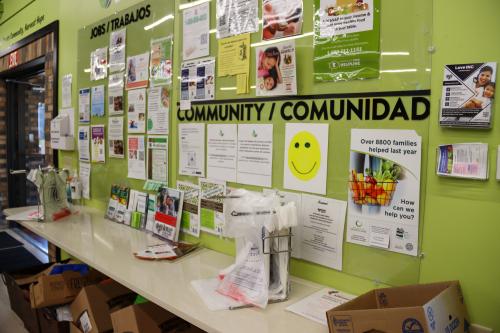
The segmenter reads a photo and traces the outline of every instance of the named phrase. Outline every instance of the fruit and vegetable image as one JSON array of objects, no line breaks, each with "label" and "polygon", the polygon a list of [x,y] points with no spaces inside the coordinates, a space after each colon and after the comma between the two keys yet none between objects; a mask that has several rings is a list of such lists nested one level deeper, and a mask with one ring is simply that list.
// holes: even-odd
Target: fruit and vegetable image
[{"label": "fruit and vegetable image", "polygon": [[349,189],[351,194],[351,198],[355,204],[374,206],[387,206],[390,204],[397,187],[398,181],[402,174],[403,169],[397,164],[389,160],[371,156],[365,155],[364,169],[362,172],[352,169],[350,170],[349,181]]}]

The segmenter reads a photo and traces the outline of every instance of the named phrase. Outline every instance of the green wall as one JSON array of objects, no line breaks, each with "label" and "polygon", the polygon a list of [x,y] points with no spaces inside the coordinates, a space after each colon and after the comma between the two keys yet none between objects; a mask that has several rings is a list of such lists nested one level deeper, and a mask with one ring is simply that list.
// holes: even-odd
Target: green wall
[{"label": "green wall", "polygon": [[[496,32],[500,31],[500,2],[493,0],[464,1],[434,0],[433,5],[433,22],[433,43],[435,50],[432,56],[431,76],[432,104],[428,138],[429,147],[427,158],[422,159],[427,162],[427,181],[422,186],[426,188],[425,209],[422,213],[423,219],[422,251],[426,254],[421,263],[419,278],[420,282],[454,279],[461,280],[472,321],[500,331],[500,318],[498,312],[500,305],[500,244],[496,238],[500,231],[500,199],[500,183],[495,182],[496,148],[500,143],[500,133],[497,119],[491,131],[470,131],[441,129],[438,125],[438,115],[443,66],[449,63],[462,63],[482,61],[500,61],[500,46],[497,42]],[[79,29],[141,1],[133,0],[114,1],[109,9],[101,9],[98,0],[38,0],[0,28],[0,37],[37,15],[44,14],[46,18],[44,25],[56,19],[60,20],[60,44],[59,83],[65,73],[77,74],[77,33]],[[436,144],[462,142],[477,141],[490,143],[491,154],[490,159],[491,164],[490,181],[484,182],[444,179],[434,176]],[[301,262],[296,262],[293,271],[301,276],[348,291],[360,293],[376,286],[372,280],[364,279]],[[225,252],[231,252],[231,244],[205,235],[202,239],[206,246]],[[77,167],[77,154],[61,153],[61,161],[64,166]],[[4,0],[5,6],[4,18],[17,7],[21,1],[15,0]],[[412,25],[405,24],[405,15],[412,16],[408,11],[401,10],[401,24],[405,29]],[[76,84],[72,84],[74,107],[77,100]],[[1,41],[0,48],[4,48],[16,40]],[[353,88],[341,83],[341,92]],[[176,55],[181,44],[175,42]],[[178,60],[173,65],[178,73]],[[171,148],[171,154],[175,154],[176,146]],[[103,208],[104,203],[95,203]],[[175,25],[179,30],[179,19]]]}]

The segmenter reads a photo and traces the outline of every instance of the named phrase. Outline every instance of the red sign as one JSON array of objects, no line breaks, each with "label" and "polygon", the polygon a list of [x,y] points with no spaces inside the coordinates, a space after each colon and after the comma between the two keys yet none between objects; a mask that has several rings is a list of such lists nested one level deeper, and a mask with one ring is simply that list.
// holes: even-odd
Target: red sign
[{"label": "red sign", "polygon": [[19,53],[18,50],[15,51],[9,54],[8,69],[18,66],[20,59]]}]

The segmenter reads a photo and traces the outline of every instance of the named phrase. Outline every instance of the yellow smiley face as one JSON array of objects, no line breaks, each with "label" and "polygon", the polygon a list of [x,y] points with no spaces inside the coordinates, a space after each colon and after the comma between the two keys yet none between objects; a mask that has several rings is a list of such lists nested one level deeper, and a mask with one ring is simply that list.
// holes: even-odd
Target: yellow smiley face
[{"label": "yellow smiley face", "polygon": [[315,177],[320,167],[321,161],[321,155],[319,143],[314,135],[306,131],[301,131],[293,137],[290,143],[288,154],[288,166],[293,175],[300,180],[307,181]]}]

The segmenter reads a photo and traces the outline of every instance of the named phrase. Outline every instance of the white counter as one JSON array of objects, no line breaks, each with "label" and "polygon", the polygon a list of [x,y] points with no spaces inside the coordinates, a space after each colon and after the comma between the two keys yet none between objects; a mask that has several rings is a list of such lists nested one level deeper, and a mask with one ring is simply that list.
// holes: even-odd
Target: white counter
[{"label": "white counter", "polygon": [[[327,333],[329,329],[319,324],[286,311],[287,306],[322,288],[322,286],[300,279],[292,278],[292,288],[290,299],[286,302],[269,305],[265,310],[252,308],[229,311],[209,311],[190,284],[192,280],[204,279],[216,276],[219,270],[228,266],[235,261],[232,257],[206,249],[198,250],[175,262],[155,261],[144,261],[135,258],[132,252],[143,249],[148,245],[158,244],[159,240],[144,232],[103,219],[103,212],[82,207],[80,213],[55,222],[17,221],[25,227],[79,259],[174,314],[209,332],[250,333]],[[4,211],[9,220],[17,220],[16,216],[26,216],[26,212],[34,207],[8,209]]]}]

